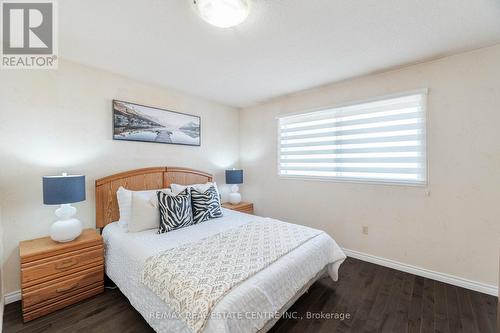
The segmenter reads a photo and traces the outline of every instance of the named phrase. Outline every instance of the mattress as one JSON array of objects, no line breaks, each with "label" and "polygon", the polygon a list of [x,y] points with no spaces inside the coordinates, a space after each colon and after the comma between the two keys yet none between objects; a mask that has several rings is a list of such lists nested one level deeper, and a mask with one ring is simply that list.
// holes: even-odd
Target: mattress
[{"label": "mattress", "polygon": [[[235,287],[217,303],[207,323],[204,332],[256,332],[263,328],[290,299],[325,267],[333,280],[337,280],[338,268],[345,258],[344,253],[332,238],[323,232],[282,257],[272,264]],[[106,273],[129,300],[132,305],[156,332],[191,332],[184,323],[166,303],[139,281],[145,260],[149,257],[161,251],[201,239],[256,220],[265,218],[229,210],[223,209],[224,216],[195,225],[158,235],[154,229],[136,233],[128,233],[116,222],[108,224],[102,232],[105,245],[105,261]]]}]

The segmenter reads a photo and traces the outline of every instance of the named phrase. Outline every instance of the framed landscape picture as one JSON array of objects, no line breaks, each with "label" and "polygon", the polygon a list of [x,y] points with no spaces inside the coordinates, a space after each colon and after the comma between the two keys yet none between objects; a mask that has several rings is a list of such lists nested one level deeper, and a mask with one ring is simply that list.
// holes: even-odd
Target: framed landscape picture
[{"label": "framed landscape picture", "polygon": [[149,142],[186,145],[201,146],[201,118],[197,116],[156,108],[118,100],[113,100],[113,139],[119,140]]}]

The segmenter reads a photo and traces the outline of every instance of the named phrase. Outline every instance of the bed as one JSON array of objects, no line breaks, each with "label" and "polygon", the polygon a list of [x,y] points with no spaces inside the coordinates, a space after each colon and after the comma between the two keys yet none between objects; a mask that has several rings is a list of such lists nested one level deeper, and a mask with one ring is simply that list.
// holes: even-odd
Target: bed
[{"label": "bed", "polygon": [[[146,260],[157,253],[171,249],[258,221],[270,222],[270,219],[223,209],[223,217],[158,235],[154,229],[135,233],[127,232],[115,222],[119,219],[116,198],[116,190],[121,186],[134,190],[163,189],[173,183],[186,185],[213,181],[213,176],[200,171],[181,168],[162,167],[135,170],[110,176],[96,181],[96,207],[97,227],[103,228],[102,233],[105,245],[105,265],[106,273],[153,329],[158,332],[193,332],[183,320],[177,316],[174,310],[154,292],[141,282],[141,273]],[[326,274],[336,281],[339,267],[345,258],[344,253],[332,238],[325,233],[320,233],[234,287],[217,302],[203,328],[203,332],[267,332],[279,318],[317,279]]]}]

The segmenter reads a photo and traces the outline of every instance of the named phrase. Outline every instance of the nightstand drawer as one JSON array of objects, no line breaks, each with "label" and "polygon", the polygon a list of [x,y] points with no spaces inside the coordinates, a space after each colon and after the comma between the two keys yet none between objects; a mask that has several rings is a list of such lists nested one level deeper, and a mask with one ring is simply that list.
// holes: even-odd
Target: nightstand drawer
[{"label": "nightstand drawer", "polygon": [[42,307],[35,307],[28,309],[24,309],[23,314],[23,320],[26,322],[37,318],[80,301],[90,297],[94,296],[103,292],[104,291],[104,287],[102,283],[98,283],[87,288],[83,288],[82,291],[78,290],[78,292],[72,295],[68,294],[65,298],[57,299],[52,302],[45,302]]},{"label": "nightstand drawer", "polygon": [[29,311],[34,308],[38,304],[43,305],[42,303],[49,300],[52,302],[58,299],[65,298],[71,295],[79,292],[85,290],[85,287],[91,286],[97,283],[102,284],[104,277],[103,265],[96,267],[57,279],[53,280],[27,288],[23,289],[22,300],[24,310]]},{"label": "nightstand drawer", "polygon": [[66,275],[71,274],[79,270],[93,266],[103,264],[103,249],[102,245],[100,245],[76,251],[27,263],[21,265],[21,281],[26,287]]},{"label": "nightstand drawer", "polygon": [[224,208],[240,212],[248,214],[254,214],[254,208],[253,203],[246,202],[242,202],[238,204],[223,203],[222,206]]},{"label": "nightstand drawer", "polygon": [[249,214],[253,214],[254,210],[253,209],[253,205],[249,206],[251,207],[239,209],[240,212]]}]

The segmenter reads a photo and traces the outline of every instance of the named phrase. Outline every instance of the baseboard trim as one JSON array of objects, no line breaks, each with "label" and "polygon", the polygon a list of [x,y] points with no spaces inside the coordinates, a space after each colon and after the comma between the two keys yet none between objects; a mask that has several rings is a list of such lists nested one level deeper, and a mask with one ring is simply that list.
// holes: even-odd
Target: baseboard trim
[{"label": "baseboard trim", "polygon": [[20,290],[4,294],[4,302],[6,305],[21,300],[21,292]]},{"label": "baseboard trim", "polygon": [[397,261],[376,256],[357,251],[347,249],[343,249],[346,255],[353,258],[383,266],[431,279],[479,292],[491,295],[497,297],[498,295],[498,287],[480,282],[474,281],[451,275],[434,271],[403,263]]}]

